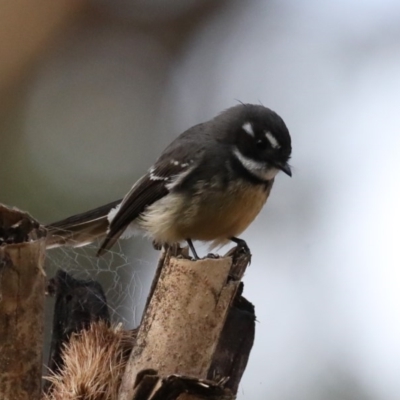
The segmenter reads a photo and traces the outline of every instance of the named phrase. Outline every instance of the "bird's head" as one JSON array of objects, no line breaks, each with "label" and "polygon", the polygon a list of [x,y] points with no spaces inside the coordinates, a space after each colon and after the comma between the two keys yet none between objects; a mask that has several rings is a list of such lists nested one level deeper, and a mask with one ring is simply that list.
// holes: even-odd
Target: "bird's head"
[{"label": "bird's head", "polygon": [[226,111],[227,115],[224,116],[225,124],[232,124],[228,129],[233,153],[237,160],[252,174],[263,180],[268,180],[273,179],[278,172],[282,171],[291,177],[291,170],[288,163],[291,153],[291,138],[288,130],[282,118],[273,111],[261,105],[241,104]]}]

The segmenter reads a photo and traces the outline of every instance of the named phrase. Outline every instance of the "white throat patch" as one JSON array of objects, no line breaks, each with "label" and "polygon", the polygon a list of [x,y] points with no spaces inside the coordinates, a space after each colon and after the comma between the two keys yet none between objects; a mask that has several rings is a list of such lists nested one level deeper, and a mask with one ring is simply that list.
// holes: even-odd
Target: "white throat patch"
[{"label": "white throat patch", "polygon": [[271,180],[276,176],[279,171],[278,168],[270,167],[264,163],[259,161],[253,160],[247,157],[240,153],[240,151],[236,148],[233,153],[242,166],[253,175],[263,180]]}]

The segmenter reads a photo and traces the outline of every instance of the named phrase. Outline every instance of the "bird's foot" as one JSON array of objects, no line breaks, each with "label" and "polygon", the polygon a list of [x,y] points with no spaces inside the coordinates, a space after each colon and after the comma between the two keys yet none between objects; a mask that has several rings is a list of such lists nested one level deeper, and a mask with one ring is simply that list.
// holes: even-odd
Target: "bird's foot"
[{"label": "bird's foot", "polygon": [[217,254],[213,253],[208,253],[206,257],[207,258],[214,259],[218,259],[221,257]]},{"label": "bird's foot", "polygon": [[236,243],[238,248],[238,250],[243,251],[243,252],[251,254],[250,248],[248,246],[245,240],[239,238],[233,237],[231,237],[230,240]]},{"label": "bird's foot", "polygon": [[158,242],[154,240],[153,239],[152,244],[154,249],[158,251],[160,251],[162,249],[163,245],[163,244]]},{"label": "bird's foot", "polygon": [[242,239],[234,237],[232,237],[229,239],[237,244],[236,248],[231,249],[231,251],[227,253],[232,256],[235,257],[243,256],[249,259],[249,262],[251,262],[251,257],[252,255],[250,249],[245,241]]}]

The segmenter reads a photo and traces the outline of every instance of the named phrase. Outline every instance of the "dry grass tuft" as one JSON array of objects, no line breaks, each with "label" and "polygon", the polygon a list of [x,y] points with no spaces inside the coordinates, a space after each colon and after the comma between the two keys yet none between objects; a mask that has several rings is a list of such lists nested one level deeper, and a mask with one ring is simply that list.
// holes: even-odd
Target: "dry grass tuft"
[{"label": "dry grass tuft", "polygon": [[100,321],[92,324],[88,330],[84,330],[77,334],[73,335],[63,351],[64,366],[61,371],[46,378],[51,382],[52,386],[50,392],[44,396],[44,400],[116,400],[121,379],[126,363],[135,341],[135,334],[131,331],[125,331],[119,326],[110,327],[104,322]]}]

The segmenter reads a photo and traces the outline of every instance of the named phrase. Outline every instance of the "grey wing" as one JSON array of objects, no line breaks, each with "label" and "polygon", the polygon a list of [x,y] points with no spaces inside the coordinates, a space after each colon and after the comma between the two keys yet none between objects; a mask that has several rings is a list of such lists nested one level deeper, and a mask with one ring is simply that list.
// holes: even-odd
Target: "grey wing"
[{"label": "grey wing", "polygon": [[178,137],[167,147],[148,173],[141,178],[132,188],[124,198],[115,215],[111,221],[107,235],[100,248],[97,255],[101,255],[115,243],[130,223],[134,221],[147,207],[168,194],[172,187],[183,178],[200,163],[206,148],[210,145],[211,139],[208,135],[204,135],[206,123],[197,125],[187,130]]},{"label": "grey wing", "polygon": [[151,179],[150,174],[146,174],[136,183],[124,198],[119,206],[117,211],[110,223],[106,237],[102,243],[97,253],[99,257],[116,242],[128,225],[132,222],[143,212],[146,207],[166,195],[168,192],[164,181]]},{"label": "grey wing", "polygon": [[176,154],[168,155],[164,153],[146,175],[143,176],[132,188],[124,198],[110,223],[107,235],[99,249],[97,255],[101,255],[115,243],[130,223],[134,221],[147,207],[168,194],[171,188],[181,177],[185,176],[201,157],[201,151],[185,153],[179,151]]}]

